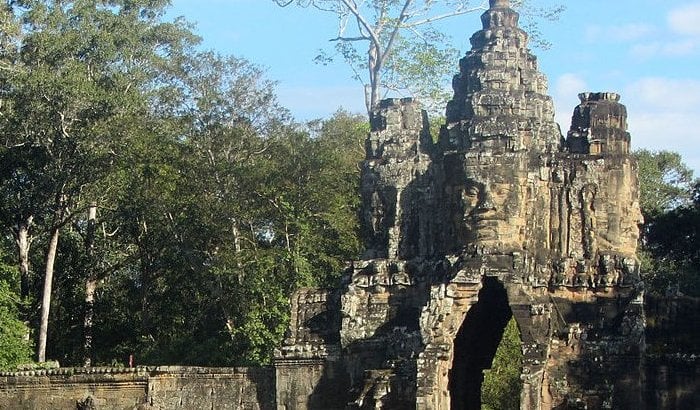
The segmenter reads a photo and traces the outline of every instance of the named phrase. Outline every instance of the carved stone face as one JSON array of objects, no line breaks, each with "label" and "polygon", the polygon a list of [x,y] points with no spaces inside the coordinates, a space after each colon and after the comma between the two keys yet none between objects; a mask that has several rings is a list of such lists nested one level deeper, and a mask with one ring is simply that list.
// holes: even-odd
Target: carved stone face
[{"label": "carved stone face", "polygon": [[462,181],[459,181],[456,191],[459,192],[459,204],[456,218],[458,236],[463,245],[469,247],[473,246],[482,250],[487,253],[497,253],[521,248],[524,240],[525,213],[524,209],[526,186],[526,179],[523,172],[507,164],[497,163],[465,163],[463,167]]}]

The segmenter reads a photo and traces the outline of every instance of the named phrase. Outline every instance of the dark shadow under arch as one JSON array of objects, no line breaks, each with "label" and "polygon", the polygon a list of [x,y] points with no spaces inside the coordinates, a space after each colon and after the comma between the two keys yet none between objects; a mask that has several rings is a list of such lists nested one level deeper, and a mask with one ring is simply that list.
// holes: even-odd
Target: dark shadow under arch
[{"label": "dark shadow under arch", "polygon": [[496,277],[484,277],[483,286],[478,295],[478,302],[469,309],[454,341],[454,356],[449,378],[449,387],[452,410],[477,410],[481,408],[481,387],[483,380],[483,370],[490,368],[495,354],[504,332],[505,327],[512,316],[505,289]]}]

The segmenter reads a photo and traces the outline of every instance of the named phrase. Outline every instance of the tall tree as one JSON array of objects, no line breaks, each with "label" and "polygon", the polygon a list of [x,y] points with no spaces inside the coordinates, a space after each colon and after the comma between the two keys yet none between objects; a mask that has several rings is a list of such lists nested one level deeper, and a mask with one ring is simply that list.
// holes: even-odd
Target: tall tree
[{"label": "tall tree", "polygon": [[[33,209],[16,210],[13,216],[18,224],[30,225],[40,217],[42,231],[48,238],[45,252],[44,277],[37,356],[39,361],[45,361],[46,340],[53,276],[60,231],[77,213],[100,198],[99,182],[108,174],[129,138],[128,127],[148,116],[153,99],[149,93],[158,86],[168,62],[194,38],[182,23],[163,23],[159,21],[167,1],[24,0],[11,3],[12,9],[21,21],[22,32],[16,48],[17,56],[11,70],[1,71],[5,103],[2,108],[3,145],[9,155],[30,150],[39,151],[44,159],[39,173],[35,168],[24,174],[32,177],[19,180],[29,192],[19,192],[21,196],[29,197]],[[37,192],[46,193],[42,198]]]},{"label": "tall tree", "polygon": [[694,189],[693,200],[689,203],[683,203],[670,210],[655,215],[646,223],[643,250],[648,259],[647,264],[650,273],[648,280],[650,287],[650,291],[661,294],[674,289],[687,295],[700,296],[700,181],[696,181]]},{"label": "tall tree", "polygon": [[44,271],[42,348],[69,364],[112,363],[136,352],[138,363],[173,363],[213,365],[268,361],[286,326],[289,292],[300,286],[335,283],[345,260],[356,257],[359,246],[356,225],[358,171],[356,165],[363,155],[362,142],[367,131],[366,120],[340,112],[331,119],[304,126],[292,123],[275,98],[272,85],[258,67],[244,60],[190,50],[193,39],[184,23],[161,23],[163,1],[35,1],[12,4],[23,30],[7,55],[13,70],[0,70],[3,100],[0,109],[0,215],[3,228],[11,229],[18,248],[26,249],[26,287],[34,299],[40,298],[31,270]]},{"label": "tall tree", "polygon": [[[202,232],[189,231],[190,238],[203,237],[197,248],[202,278],[210,291],[202,308],[220,323],[212,329],[226,332],[228,339],[219,342],[229,354],[226,363],[270,361],[271,347],[279,340],[286,325],[288,296],[295,287],[329,282],[340,273],[343,260],[357,254],[357,237],[350,221],[354,221],[357,175],[358,147],[366,132],[363,121],[347,114],[339,115],[336,123],[315,124],[313,136],[308,129],[289,123],[286,111],[278,106],[270,82],[264,79],[259,68],[243,60],[209,54],[200,55],[187,81],[191,92],[188,101],[197,102],[186,111],[191,127],[183,140],[187,155],[183,170],[185,177],[179,188],[188,193],[187,215]],[[202,344],[201,358],[211,357],[209,345]]]},{"label": "tall tree", "polygon": [[[330,40],[335,43],[335,54],[340,56],[353,71],[353,77],[363,84],[365,91],[365,106],[370,114],[388,91],[408,93],[423,99],[424,103],[437,102],[440,106],[446,98],[445,85],[449,83],[448,77],[454,70],[458,51],[449,46],[449,37],[437,27],[444,20],[469,13],[486,10],[490,2],[467,0],[273,0],[283,7],[295,4],[300,7],[309,7],[335,15],[338,19],[337,35]],[[564,7],[557,6],[552,8],[531,10],[546,18],[555,19]],[[316,60],[323,63],[333,60],[333,54],[323,53]],[[512,1],[514,6],[521,7],[525,0]]]}]

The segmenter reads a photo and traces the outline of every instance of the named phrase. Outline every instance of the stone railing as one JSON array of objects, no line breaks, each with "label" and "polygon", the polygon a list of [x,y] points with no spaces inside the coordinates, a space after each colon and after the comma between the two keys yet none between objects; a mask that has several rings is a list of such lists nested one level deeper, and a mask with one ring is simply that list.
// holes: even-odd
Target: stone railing
[{"label": "stone railing", "polygon": [[169,366],[155,366],[151,367],[121,368],[104,367],[43,369],[0,373],[0,409],[33,409],[37,410],[70,409],[212,409],[242,409],[261,410],[274,409],[275,395],[274,370],[268,367],[252,368],[216,368]]}]

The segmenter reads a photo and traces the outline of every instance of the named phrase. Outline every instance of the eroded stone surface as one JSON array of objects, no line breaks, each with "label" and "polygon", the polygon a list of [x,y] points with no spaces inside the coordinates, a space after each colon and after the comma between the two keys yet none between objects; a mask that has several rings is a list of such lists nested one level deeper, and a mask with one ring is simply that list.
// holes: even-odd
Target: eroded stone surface
[{"label": "eroded stone surface", "polygon": [[58,409],[138,410],[202,409],[271,410],[275,408],[275,374],[273,368],[211,368],[172,366],[131,368],[66,368],[8,373],[0,373],[0,409],[13,409],[53,410]]},{"label": "eroded stone surface", "polygon": [[[367,156],[361,167],[362,225],[366,248],[362,259],[349,264],[341,288],[333,290],[303,289],[292,295],[290,328],[275,355],[274,369],[211,372],[170,368],[78,375],[57,373],[0,375],[0,406],[14,399],[51,408],[37,391],[61,389],[53,403],[65,408],[123,408],[104,404],[122,402],[125,408],[187,408],[368,409],[479,409],[479,386],[510,313],[520,329],[523,355],[521,409],[581,408],[642,408],[642,378],[654,388],[671,390],[673,383],[693,389],[699,367],[661,361],[643,364],[645,316],[636,249],[641,219],[636,162],[629,152],[626,111],[616,93],[583,93],[565,139],[557,127],[545,77],[538,71],[536,58],[527,49],[528,35],[518,27],[518,14],[510,8],[508,0],[490,0],[490,8],[482,16],[483,29],[471,36],[472,49],[461,61],[453,83],[454,95],[446,110],[447,122],[434,145],[425,115],[416,100],[385,100],[371,118],[372,130],[366,142]],[[669,409],[700,400],[677,389],[675,395],[651,394],[647,388],[647,401]]]},{"label": "eroded stone surface", "polygon": [[466,401],[461,408],[478,408],[481,372],[489,367],[496,346],[477,346],[474,332],[498,336],[506,322],[493,326],[482,316],[492,312],[511,312],[518,323],[524,356],[521,409],[541,409],[577,406],[592,408],[634,407],[641,404],[641,359],[644,348],[644,318],[638,261],[635,255],[641,219],[636,162],[630,154],[625,109],[615,93],[583,93],[574,113],[572,128],[564,139],[554,119],[554,110],[545,79],[527,48],[528,35],[518,27],[518,15],[507,2],[498,0],[482,16],[483,29],[471,36],[472,50],[459,62],[460,71],[453,80],[454,95],[447,107],[447,121],[436,144],[431,143],[425,116],[413,100],[388,100],[374,113],[362,173],[362,222],[367,248],[362,260],[354,262],[345,275],[345,285],[335,292],[337,305],[325,304],[326,308],[341,315],[337,342],[324,341],[317,351],[338,351],[329,362],[342,364],[347,380],[346,408],[443,409],[454,408],[451,395]]}]

